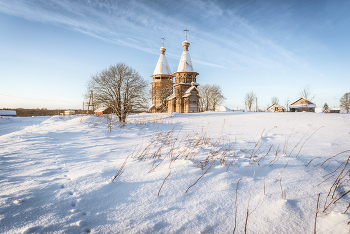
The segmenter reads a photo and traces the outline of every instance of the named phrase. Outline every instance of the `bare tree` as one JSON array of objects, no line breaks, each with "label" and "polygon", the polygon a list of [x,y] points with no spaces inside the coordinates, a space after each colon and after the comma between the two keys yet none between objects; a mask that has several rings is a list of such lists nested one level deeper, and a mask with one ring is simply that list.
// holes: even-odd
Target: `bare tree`
[{"label": "bare tree", "polygon": [[215,84],[216,85],[212,85],[210,89],[210,104],[213,111],[215,111],[216,106],[220,105],[226,99],[223,95],[222,90],[220,86]]},{"label": "bare tree", "polygon": [[210,85],[206,84],[204,85],[198,86],[199,91],[201,99],[200,97],[199,102],[199,107],[200,111],[208,111],[209,109],[210,89]]},{"label": "bare tree", "polygon": [[290,100],[288,98],[286,101],[286,111],[289,111],[289,106]]},{"label": "bare tree", "polygon": [[340,107],[345,109],[347,112],[348,113],[349,113],[350,107],[350,92],[348,93],[346,93],[341,97],[340,102]]},{"label": "bare tree", "polygon": [[173,87],[171,82],[170,85],[164,85],[157,87],[155,92],[153,92],[153,97],[161,104],[163,109],[162,112],[166,112],[167,103],[167,99],[173,92]]},{"label": "bare tree", "polygon": [[111,107],[113,111],[118,117],[120,122],[125,122],[127,116],[134,111],[145,110],[147,101],[146,99],[147,95],[147,82],[141,77],[137,71],[123,63],[117,63],[116,65],[112,65],[107,69],[103,70],[92,77],[88,84],[88,91],[93,90],[95,101],[105,106]]},{"label": "bare tree", "polygon": [[249,111],[250,113],[251,109],[251,108],[255,101],[256,97],[255,93],[252,90],[251,92],[246,94],[245,99],[245,104],[247,108]]},{"label": "bare tree", "polygon": [[271,103],[274,104],[279,104],[279,98],[275,96],[276,97],[272,97],[271,99]]},{"label": "bare tree", "polygon": [[301,93],[299,93],[301,97],[303,97],[308,100],[310,101],[314,99],[315,95],[313,93],[311,85],[307,85],[299,92]]},{"label": "bare tree", "polygon": [[216,106],[219,105],[226,99],[223,94],[222,91],[221,87],[218,85],[207,85],[209,84],[198,86],[200,94],[201,98],[200,97],[199,105],[200,111],[207,111],[212,110],[214,111]]}]

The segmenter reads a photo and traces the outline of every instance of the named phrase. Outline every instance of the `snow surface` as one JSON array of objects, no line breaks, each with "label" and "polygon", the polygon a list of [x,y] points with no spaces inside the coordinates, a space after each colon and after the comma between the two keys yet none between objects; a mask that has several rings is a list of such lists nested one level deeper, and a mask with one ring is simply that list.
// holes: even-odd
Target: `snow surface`
[{"label": "snow surface", "polygon": [[229,108],[225,106],[217,106],[215,109],[216,112],[230,112],[233,111]]},{"label": "snow surface", "polygon": [[301,105],[290,105],[289,108],[314,108],[318,107],[314,104],[305,104]]},{"label": "snow surface", "polygon": [[[321,208],[333,181],[329,180],[319,185],[324,179],[349,153],[339,154],[327,168],[317,165],[329,157],[350,149],[350,114],[286,113],[264,113],[206,112],[194,114],[142,114],[129,116],[127,125],[113,124],[113,119],[90,116],[17,117],[0,119],[0,233],[195,233],[232,233],[235,226],[235,205],[237,182],[241,178],[237,192],[237,202],[236,233],[244,233],[247,210],[249,206],[248,233],[313,233],[318,194],[321,193],[320,202]],[[343,214],[348,204],[349,196],[345,195],[328,215],[319,214],[317,220],[317,233],[348,233],[349,213]],[[120,176],[111,181],[128,158]],[[199,147],[193,146],[204,138]],[[173,143],[174,150],[168,153]],[[114,126],[110,132],[107,126]]]}]

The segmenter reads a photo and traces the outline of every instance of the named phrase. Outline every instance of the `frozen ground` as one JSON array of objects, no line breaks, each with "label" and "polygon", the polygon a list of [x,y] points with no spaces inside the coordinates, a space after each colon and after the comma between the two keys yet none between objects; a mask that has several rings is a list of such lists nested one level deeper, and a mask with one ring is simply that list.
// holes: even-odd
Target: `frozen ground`
[{"label": "frozen ground", "polygon": [[[350,148],[350,114],[280,113],[202,113],[198,114],[143,114],[130,116],[126,125],[122,126],[106,118],[78,116],[63,119],[56,117],[0,118],[0,233],[204,233],[244,233],[246,228],[247,233],[313,233],[318,196],[320,192],[319,208],[316,227],[318,233],[349,233],[349,211],[345,212],[349,204],[348,187],[341,188],[349,179],[346,161]],[[332,186],[341,170],[333,171],[345,167],[341,183],[332,190]],[[335,192],[336,199],[344,196],[333,204],[331,198],[325,199],[330,190]],[[118,170],[121,174],[111,182]],[[336,156],[322,165],[325,159]]]}]

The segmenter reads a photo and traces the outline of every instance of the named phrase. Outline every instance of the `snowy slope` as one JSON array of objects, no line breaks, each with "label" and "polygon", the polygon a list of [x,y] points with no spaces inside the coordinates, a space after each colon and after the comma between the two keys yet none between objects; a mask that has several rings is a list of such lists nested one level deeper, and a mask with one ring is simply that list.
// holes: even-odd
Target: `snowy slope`
[{"label": "snowy slope", "polygon": [[35,117],[20,118],[6,117],[2,117],[0,120],[0,136],[2,135],[9,134],[9,133],[21,130],[29,126],[31,126],[35,124],[39,124],[51,117],[43,116],[37,116]]},{"label": "snowy slope", "polygon": [[[196,114],[143,114],[130,116],[125,126],[114,123],[105,118],[82,116],[60,118],[56,115],[38,122],[36,118],[24,118],[0,119],[0,126],[6,126],[8,133],[0,133],[0,233],[43,233],[47,232],[72,233],[232,233],[236,225],[236,233],[244,233],[245,225],[249,233],[310,233],[314,231],[315,216],[318,194],[321,193],[319,205],[324,208],[325,199],[335,178],[320,183],[349,156],[349,152],[342,153],[331,160],[328,167],[319,165],[329,157],[350,149],[350,115],[344,114],[286,113],[221,113],[209,112]],[[327,215],[320,212],[317,219],[317,233],[348,233],[349,213],[343,214],[348,204],[349,196],[345,195]],[[125,161],[121,175],[111,181]],[[25,122],[27,128],[17,128],[18,121]],[[111,133],[107,127],[108,123],[113,124]],[[245,216],[249,208],[248,222]],[[237,190],[237,181],[241,180]]]}]

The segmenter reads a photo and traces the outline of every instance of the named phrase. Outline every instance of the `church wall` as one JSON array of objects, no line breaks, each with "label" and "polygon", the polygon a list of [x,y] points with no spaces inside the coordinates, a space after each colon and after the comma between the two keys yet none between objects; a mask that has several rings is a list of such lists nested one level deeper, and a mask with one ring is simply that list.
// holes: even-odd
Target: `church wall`
[{"label": "church wall", "polygon": [[176,111],[176,100],[175,98],[173,99],[168,101],[167,106],[167,113],[177,112]]},{"label": "church wall", "polygon": [[182,85],[179,85],[175,86],[176,104],[176,112],[182,113],[186,113],[184,107],[184,100],[183,96],[187,90],[192,86],[188,84],[184,85],[180,84]]},{"label": "church wall", "polygon": [[167,78],[169,79],[163,79],[155,80],[151,83],[152,85],[152,104],[158,105],[161,104],[162,100],[163,99],[171,95],[172,93],[172,84],[173,86],[172,77],[171,79]]},{"label": "church wall", "polygon": [[193,93],[192,95],[188,97],[188,111],[185,113],[197,113],[198,111],[198,97],[196,93]]}]

